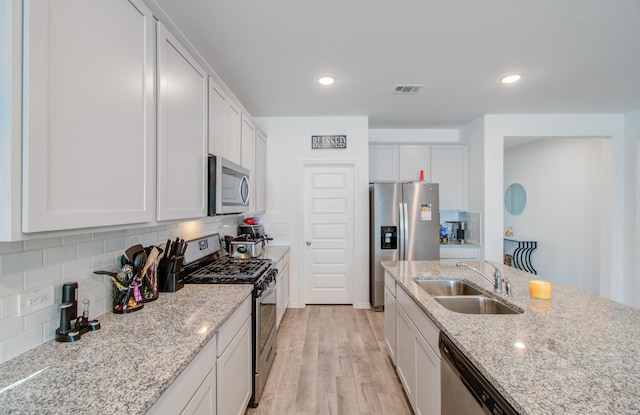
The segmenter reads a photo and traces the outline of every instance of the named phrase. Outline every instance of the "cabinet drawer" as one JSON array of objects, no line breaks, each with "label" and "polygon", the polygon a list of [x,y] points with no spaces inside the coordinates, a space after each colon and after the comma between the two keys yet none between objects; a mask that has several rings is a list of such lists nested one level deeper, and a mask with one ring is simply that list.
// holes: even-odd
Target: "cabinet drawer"
[{"label": "cabinet drawer", "polygon": [[394,279],[385,271],[384,276],[385,287],[389,289],[394,298],[395,296],[396,298],[396,283]]},{"label": "cabinet drawer", "polygon": [[217,353],[217,357],[220,357],[243,325],[247,318],[251,316],[252,308],[252,296],[249,296],[223,325],[218,332]]},{"label": "cabinet drawer", "polygon": [[418,307],[410,296],[403,289],[398,289],[396,294],[397,302],[404,311],[409,317],[418,330],[427,341],[435,353],[440,357],[440,352],[438,346],[439,334],[440,330],[423,311],[423,310]]}]

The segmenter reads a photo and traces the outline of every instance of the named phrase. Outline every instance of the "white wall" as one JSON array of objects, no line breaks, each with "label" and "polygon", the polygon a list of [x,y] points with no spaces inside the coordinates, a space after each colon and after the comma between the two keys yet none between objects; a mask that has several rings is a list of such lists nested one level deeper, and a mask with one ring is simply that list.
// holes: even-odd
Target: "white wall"
[{"label": "white wall", "polygon": [[477,164],[470,172],[471,177],[477,174],[484,174],[482,190],[484,196],[483,207],[479,209],[484,215],[485,221],[483,243],[485,258],[496,261],[502,261],[503,239],[503,149],[504,137],[588,137],[611,138],[612,153],[611,161],[613,168],[611,183],[611,223],[607,230],[609,236],[602,234],[600,289],[601,295],[614,300],[624,302],[625,298],[624,292],[625,280],[631,278],[635,279],[635,267],[630,265],[635,259],[624,261],[624,246],[628,244],[634,245],[635,237],[635,229],[626,229],[625,220],[632,222],[630,200],[635,198],[635,179],[629,180],[629,169],[631,165],[625,156],[630,138],[624,136],[624,116],[620,114],[596,114],[594,115],[483,115],[483,133],[471,138],[483,142],[477,152],[483,151],[482,155],[475,154],[470,157],[480,157],[484,165]]},{"label": "white wall", "polygon": [[504,210],[504,228],[512,227],[516,235],[529,237],[538,241],[538,247],[533,256],[533,264],[538,273],[550,279],[597,294],[600,290],[600,255],[602,237],[608,238],[606,230],[611,218],[602,214],[611,211],[606,206],[611,204],[611,141],[607,139],[583,139],[562,138],[541,140],[504,151],[504,190],[513,183],[520,183],[525,189],[527,196],[527,205],[521,215],[513,215]]},{"label": "white wall", "polygon": [[[355,227],[355,262],[354,307],[369,308],[368,255],[369,250],[368,235],[368,117],[267,117],[255,119],[268,136],[267,179],[267,211],[262,220],[267,234],[275,236],[275,243],[291,245],[290,266],[290,307],[304,307],[304,277],[301,251],[304,247],[304,236],[298,226],[302,212],[298,212],[299,200],[302,196],[302,166],[304,161],[354,161],[356,166],[355,178],[356,182],[355,207],[356,220]],[[347,135],[347,150],[311,150],[311,135]]]},{"label": "white wall", "polygon": [[636,192],[630,192],[625,202],[625,227],[629,228],[628,236],[624,241],[625,280],[624,285],[624,302],[640,308],[640,265],[637,259],[640,258],[640,137],[640,109],[625,115],[625,167],[625,176],[630,183],[625,189],[633,188]]}]

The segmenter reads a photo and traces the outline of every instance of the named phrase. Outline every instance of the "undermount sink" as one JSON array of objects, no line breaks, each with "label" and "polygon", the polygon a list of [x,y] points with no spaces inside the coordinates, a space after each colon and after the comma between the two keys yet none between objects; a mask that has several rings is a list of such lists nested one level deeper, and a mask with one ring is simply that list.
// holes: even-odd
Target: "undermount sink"
[{"label": "undermount sink", "polygon": [[508,306],[496,300],[496,299],[483,296],[456,296],[446,296],[442,297],[435,297],[435,300],[450,311],[467,314],[520,314],[524,312]]},{"label": "undermount sink", "polygon": [[419,279],[417,278],[413,280],[424,290],[429,294],[435,296],[451,296],[482,295],[482,292],[465,282],[466,281],[451,279],[442,280],[426,279]]},{"label": "undermount sink", "polygon": [[464,280],[455,278],[437,279],[421,277],[416,277],[413,281],[420,286],[424,291],[433,296],[435,300],[450,311],[467,314],[520,314],[524,312],[517,307],[507,305],[494,298],[488,296]]}]

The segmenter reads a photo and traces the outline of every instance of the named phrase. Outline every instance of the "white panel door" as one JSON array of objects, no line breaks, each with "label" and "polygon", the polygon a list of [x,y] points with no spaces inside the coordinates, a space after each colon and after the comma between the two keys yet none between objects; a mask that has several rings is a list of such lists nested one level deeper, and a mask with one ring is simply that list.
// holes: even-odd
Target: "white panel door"
[{"label": "white panel door", "polygon": [[307,165],[304,170],[304,238],[306,244],[305,255],[305,303],[310,304],[353,304],[353,280],[354,206],[354,169],[352,165],[330,164],[332,165]]}]

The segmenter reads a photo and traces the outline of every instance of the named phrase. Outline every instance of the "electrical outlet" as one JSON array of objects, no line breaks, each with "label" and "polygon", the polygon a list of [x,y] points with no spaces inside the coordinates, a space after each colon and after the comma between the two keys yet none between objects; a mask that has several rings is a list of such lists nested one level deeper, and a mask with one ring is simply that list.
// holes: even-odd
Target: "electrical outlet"
[{"label": "electrical outlet", "polygon": [[54,286],[50,286],[26,292],[21,294],[20,303],[20,310],[19,315],[21,316],[35,312],[51,306],[54,304]]}]

